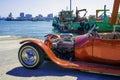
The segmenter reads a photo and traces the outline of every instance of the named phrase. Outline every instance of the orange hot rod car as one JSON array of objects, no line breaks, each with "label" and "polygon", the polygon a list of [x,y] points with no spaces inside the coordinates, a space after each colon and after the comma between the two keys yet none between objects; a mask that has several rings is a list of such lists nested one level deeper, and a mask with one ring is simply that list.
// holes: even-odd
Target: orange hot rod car
[{"label": "orange hot rod car", "polygon": [[63,67],[66,68],[70,68],[77,69],[90,72],[92,71],[93,72],[109,74],[118,75],[120,76],[120,37],[119,33],[112,33],[98,34],[96,29],[96,25],[93,25],[93,27],[87,34],[76,36],[78,37],[72,38],[72,34],[67,34],[69,33],[63,34],[59,34],[61,35],[55,34],[50,34],[46,35],[46,37],[45,41],[39,40],[26,40],[19,43],[22,44],[23,44],[19,50],[18,57],[20,62],[24,67],[29,68],[37,68],[45,61],[43,60],[48,60],[52,61],[58,65]]}]

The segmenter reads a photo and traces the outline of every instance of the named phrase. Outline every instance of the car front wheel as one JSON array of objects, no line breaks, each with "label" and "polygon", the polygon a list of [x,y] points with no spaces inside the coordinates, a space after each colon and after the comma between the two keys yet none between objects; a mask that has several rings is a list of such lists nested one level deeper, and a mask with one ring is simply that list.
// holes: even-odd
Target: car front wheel
[{"label": "car front wheel", "polygon": [[19,48],[18,57],[20,62],[24,67],[32,69],[38,68],[43,62],[44,60],[43,52],[41,48],[40,48],[36,45],[32,43],[27,43],[23,45],[22,45],[20,49]]}]

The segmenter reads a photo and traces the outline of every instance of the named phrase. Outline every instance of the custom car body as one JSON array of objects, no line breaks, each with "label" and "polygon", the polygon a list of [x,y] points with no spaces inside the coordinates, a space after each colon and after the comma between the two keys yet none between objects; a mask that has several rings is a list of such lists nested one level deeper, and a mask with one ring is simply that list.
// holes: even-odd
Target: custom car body
[{"label": "custom car body", "polygon": [[18,57],[20,62],[24,67],[29,68],[38,68],[44,61],[45,60],[49,60],[49,59],[55,63],[56,64],[65,68],[79,69],[80,70],[96,72],[108,74],[119,75],[120,77],[120,37],[119,33],[116,32],[112,33],[106,33],[98,34],[96,30],[96,25],[93,26],[93,27],[87,34],[81,35],[78,36],[73,38],[71,34],[65,33],[67,34],[59,34],[61,35],[55,34],[49,34],[44,37],[46,37],[45,41],[39,40],[26,40],[19,43],[22,44],[23,44],[19,50]]}]

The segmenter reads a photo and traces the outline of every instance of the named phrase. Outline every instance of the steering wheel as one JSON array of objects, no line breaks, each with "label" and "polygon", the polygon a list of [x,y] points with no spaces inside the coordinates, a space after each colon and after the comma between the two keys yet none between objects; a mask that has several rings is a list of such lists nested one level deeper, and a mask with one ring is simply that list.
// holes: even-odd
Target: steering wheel
[{"label": "steering wheel", "polygon": [[97,26],[95,25],[93,25],[92,29],[89,33],[89,36],[92,37],[96,38],[100,38],[100,36],[98,32],[97,31]]}]

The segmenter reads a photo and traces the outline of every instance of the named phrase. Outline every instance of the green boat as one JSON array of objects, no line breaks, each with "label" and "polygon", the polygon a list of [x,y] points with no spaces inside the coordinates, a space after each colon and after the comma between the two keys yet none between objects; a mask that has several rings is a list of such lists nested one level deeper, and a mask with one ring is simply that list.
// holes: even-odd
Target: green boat
[{"label": "green boat", "polygon": [[[115,18],[114,19],[116,20],[116,22],[114,22],[114,24],[113,25],[113,21],[111,25],[111,20],[109,19],[113,19],[113,18],[111,15],[112,18],[109,18],[111,17],[106,14],[106,12],[110,10],[106,9],[106,5],[105,4],[104,9],[96,10],[96,16],[94,15],[90,15],[87,19],[86,16],[87,10],[85,9],[78,10],[76,7],[76,14],[73,14],[73,12],[70,8],[70,10],[64,10],[60,11],[58,16],[56,17],[54,17],[53,22],[53,24],[52,24],[54,28],[54,30],[59,32],[62,33],[60,32],[65,33],[73,33],[82,34],[86,33],[92,28],[94,24],[98,25],[99,29],[98,27],[98,32],[112,32],[113,30],[118,31],[120,31],[120,25],[116,25],[117,22],[118,22],[120,15],[120,14],[118,14],[117,19],[117,20]],[[84,11],[84,14],[81,18],[79,15],[81,11]],[[103,11],[103,14],[99,16],[98,17],[98,13],[101,11]],[[114,15],[115,11],[114,13],[114,8],[113,9],[112,15],[113,15]],[[114,2],[114,6],[115,8],[116,7],[115,3]]]},{"label": "green boat", "polygon": [[[85,22],[87,25],[88,21],[87,18],[85,16],[87,12],[86,9],[77,10],[76,8],[76,15],[72,13],[74,12],[70,10],[64,10],[60,11],[58,17],[54,17],[53,22],[53,24],[52,24],[55,30],[56,30],[59,32],[71,33],[69,32],[73,33],[77,33],[81,32],[82,29],[81,29],[84,24],[83,22]],[[81,11],[82,13],[84,10],[84,16],[83,17],[79,17],[78,15]]]}]

